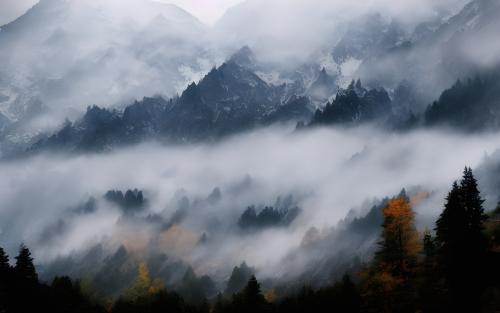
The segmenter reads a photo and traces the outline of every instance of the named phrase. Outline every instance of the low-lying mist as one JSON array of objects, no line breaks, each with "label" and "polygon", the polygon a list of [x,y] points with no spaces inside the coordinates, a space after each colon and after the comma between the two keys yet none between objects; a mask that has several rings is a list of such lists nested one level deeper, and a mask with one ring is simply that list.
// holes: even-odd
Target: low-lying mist
[{"label": "low-lying mist", "polygon": [[[84,250],[100,242],[113,249],[123,244],[128,250],[143,253],[155,249],[191,264],[197,273],[215,275],[245,261],[270,277],[283,258],[300,245],[307,231],[313,227],[324,229],[333,227],[353,209],[360,216],[374,199],[398,194],[402,188],[420,188],[431,195],[415,208],[420,227],[425,227],[441,211],[443,200],[452,182],[459,177],[464,166],[477,167],[487,154],[493,153],[499,146],[497,134],[470,136],[434,131],[419,131],[403,134],[390,134],[369,128],[355,129],[315,129],[297,132],[286,126],[264,129],[230,138],[217,143],[182,146],[165,146],[149,143],[105,154],[75,155],[45,154],[26,159],[0,164],[0,244],[13,255],[22,241],[31,248],[38,263],[43,263]],[[258,211],[264,206],[279,206],[284,200],[301,209],[299,214],[288,226],[264,228],[248,232],[239,229],[238,220],[248,206],[255,205]],[[109,190],[126,190],[135,188],[143,190],[147,206],[143,209],[128,214],[102,196]],[[80,209],[91,197],[95,197],[95,207]],[[496,195],[482,194],[487,199],[497,199]]]}]

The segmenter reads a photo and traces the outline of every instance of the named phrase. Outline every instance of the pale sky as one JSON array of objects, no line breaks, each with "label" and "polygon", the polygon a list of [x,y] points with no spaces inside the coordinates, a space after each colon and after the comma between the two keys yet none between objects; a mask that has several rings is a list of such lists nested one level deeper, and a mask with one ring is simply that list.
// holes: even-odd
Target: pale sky
[{"label": "pale sky", "polygon": [[[195,16],[203,22],[209,24],[213,24],[217,19],[221,17],[228,8],[238,3],[243,2],[243,0],[155,0],[160,2],[172,3],[181,7]],[[22,14],[37,2],[39,0],[0,0],[0,26],[13,20]]]},{"label": "pale sky", "polygon": [[245,0],[160,0],[163,2],[172,3],[181,7],[195,16],[203,22],[209,24],[213,24],[219,18],[224,14],[227,9],[236,4],[243,2]]}]

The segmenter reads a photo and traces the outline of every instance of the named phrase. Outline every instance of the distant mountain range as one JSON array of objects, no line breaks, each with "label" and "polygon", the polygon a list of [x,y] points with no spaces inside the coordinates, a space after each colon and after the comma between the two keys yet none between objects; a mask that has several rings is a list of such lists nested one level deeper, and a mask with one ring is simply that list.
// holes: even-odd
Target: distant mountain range
[{"label": "distant mountain range", "polygon": [[[85,1],[42,0],[24,15],[0,29],[0,153],[6,157],[27,150],[32,152],[50,149],[69,151],[104,151],[119,146],[150,140],[177,142],[195,142],[215,139],[278,122],[297,123],[308,126],[329,125],[356,126],[367,122],[391,130],[407,130],[416,127],[451,127],[465,131],[498,130],[500,117],[499,113],[497,42],[496,35],[500,29],[500,3],[495,0],[473,0],[451,18],[438,13],[435,20],[421,24],[409,32],[399,22],[374,14],[360,16],[340,28],[340,36],[334,44],[327,45],[327,54],[317,53],[318,59],[285,66],[261,59],[262,51],[255,54],[251,47],[245,46],[231,54],[222,65],[215,67],[206,28],[193,17],[175,6],[136,0],[126,0],[123,13],[111,9],[117,0],[107,0],[101,3],[89,3]],[[237,15],[252,7],[249,3],[228,12],[215,28],[231,25]],[[71,118],[61,127],[46,127],[65,116]],[[93,103],[83,114],[72,108]],[[141,5],[141,13],[134,15],[133,9]],[[19,56],[13,53],[21,49],[28,52]],[[358,81],[345,83],[350,75]]]},{"label": "distant mountain range", "polygon": [[307,120],[312,114],[309,100],[304,97],[293,97],[283,99],[285,87],[269,85],[252,72],[232,61],[228,61],[219,67],[211,70],[198,84],[193,83],[178,97],[167,100],[161,97],[145,98],[126,107],[123,112],[93,106],[88,108],[84,116],[72,124],[69,120],[61,129],[51,136],[41,139],[30,150],[61,149],[69,151],[86,150],[107,150],[116,146],[154,139],[178,142],[188,142],[213,139],[276,122]]}]

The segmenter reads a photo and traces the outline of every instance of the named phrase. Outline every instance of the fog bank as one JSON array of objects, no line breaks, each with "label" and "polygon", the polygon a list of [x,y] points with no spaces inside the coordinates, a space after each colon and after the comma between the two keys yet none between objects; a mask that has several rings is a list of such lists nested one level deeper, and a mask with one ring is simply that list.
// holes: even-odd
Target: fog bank
[{"label": "fog bank", "polygon": [[[237,136],[215,144],[180,146],[163,146],[151,143],[106,154],[67,156],[46,154],[23,160],[0,164],[0,170],[3,178],[0,182],[0,244],[13,254],[22,241],[32,248],[37,261],[44,263],[102,242],[114,247],[122,244],[135,251],[145,250],[155,241],[155,248],[193,264],[197,272],[212,274],[245,261],[259,269],[278,266],[281,259],[300,244],[306,232],[312,227],[322,229],[334,226],[354,208],[362,211],[365,201],[397,194],[403,188],[420,187],[432,195],[416,207],[418,223],[424,224],[440,212],[447,191],[454,179],[458,179],[464,166],[478,167],[486,154],[492,154],[499,146],[496,134],[476,136],[456,135],[433,131],[422,131],[405,134],[388,134],[368,128],[344,130],[338,129],[318,129],[294,133],[288,127],[275,127]],[[279,197],[283,198],[293,196],[293,203],[301,208],[301,212],[289,227],[271,228],[249,234],[242,233],[237,226],[238,218],[249,205],[274,205]],[[132,217],[125,217],[118,207],[101,198],[110,189],[126,190],[132,188],[143,189],[148,202],[147,208]],[[74,209],[90,197],[97,198],[97,209],[85,211]],[[153,222],[161,219],[172,222],[174,226],[160,228]],[[200,248],[198,242],[205,233],[207,244]],[[482,194],[487,198],[497,199],[496,195]]]}]

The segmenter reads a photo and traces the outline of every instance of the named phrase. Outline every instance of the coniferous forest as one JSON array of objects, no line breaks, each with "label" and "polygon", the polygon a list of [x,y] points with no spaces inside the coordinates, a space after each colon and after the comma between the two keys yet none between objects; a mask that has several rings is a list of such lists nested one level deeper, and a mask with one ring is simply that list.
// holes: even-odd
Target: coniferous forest
[{"label": "coniferous forest", "polygon": [[[138,274],[132,287],[117,297],[104,302],[95,300],[83,289],[80,281],[64,276],[56,276],[52,281],[46,282],[40,280],[29,248],[22,244],[12,266],[4,249],[0,249],[1,312],[32,312],[36,311],[65,312],[210,312],[218,313],[243,312],[497,312],[500,308],[500,240],[500,208],[490,213],[485,211],[477,182],[470,168],[465,168],[461,180],[453,183],[443,205],[442,211],[435,223],[434,229],[418,230],[415,224],[415,214],[404,189],[401,194],[388,200],[381,212],[383,220],[375,254],[371,261],[360,265],[358,270],[346,273],[332,285],[315,288],[305,285],[292,292],[277,294],[275,290],[265,290],[246,265],[242,265],[241,274],[233,274],[232,279],[241,281],[248,270],[248,280],[238,289],[230,289],[211,298],[205,298],[200,302],[189,302],[176,292],[168,290],[162,282],[151,277],[145,262],[139,265]],[[237,282],[228,282],[228,288]]]}]

